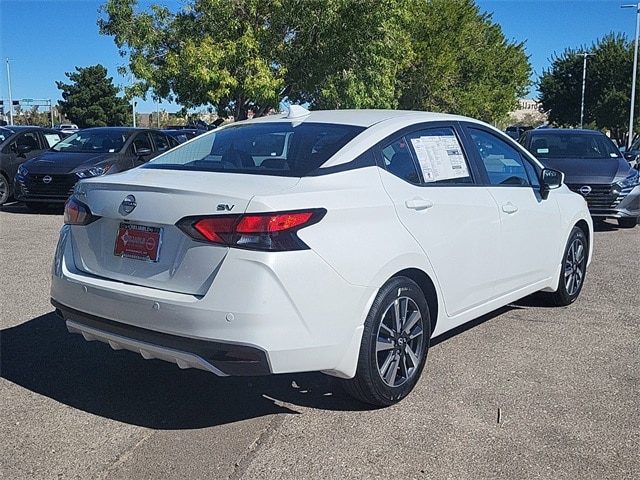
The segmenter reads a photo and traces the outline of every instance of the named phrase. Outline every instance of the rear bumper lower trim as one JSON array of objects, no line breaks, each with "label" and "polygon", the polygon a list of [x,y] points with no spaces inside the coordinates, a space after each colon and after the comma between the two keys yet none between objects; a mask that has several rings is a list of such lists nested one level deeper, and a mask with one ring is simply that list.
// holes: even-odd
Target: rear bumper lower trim
[{"label": "rear bumper lower trim", "polygon": [[255,347],[189,338],[158,332],[113,321],[85,313],[63,305],[52,299],[51,303],[56,309],[56,313],[66,321],[66,326],[71,333],[80,333],[88,341],[97,340],[109,344],[114,350],[125,349],[138,353],[146,359],[160,359],[177,364],[181,368],[196,368],[209,371],[220,376],[236,375],[243,376],[265,375],[272,373],[265,352]]}]

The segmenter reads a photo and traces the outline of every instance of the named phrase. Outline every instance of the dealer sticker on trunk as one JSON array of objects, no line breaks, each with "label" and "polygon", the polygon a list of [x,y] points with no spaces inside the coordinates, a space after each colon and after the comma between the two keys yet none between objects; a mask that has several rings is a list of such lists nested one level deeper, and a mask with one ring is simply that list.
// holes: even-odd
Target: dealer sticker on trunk
[{"label": "dealer sticker on trunk", "polygon": [[148,226],[135,224],[120,223],[116,240],[114,254],[118,256],[140,260],[153,262],[157,262],[159,258],[159,253],[162,236],[162,228]]}]

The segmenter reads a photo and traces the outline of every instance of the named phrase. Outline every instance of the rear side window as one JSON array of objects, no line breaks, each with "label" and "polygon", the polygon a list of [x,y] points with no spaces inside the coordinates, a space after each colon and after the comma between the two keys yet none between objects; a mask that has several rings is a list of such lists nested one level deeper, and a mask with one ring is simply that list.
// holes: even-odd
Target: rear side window
[{"label": "rear side window", "polygon": [[383,159],[385,167],[389,172],[410,183],[417,184],[423,183],[430,184],[473,183],[471,172],[460,143],[453,129],[448,127],[421,130],[408,134],[386,145],[382,150]]},{"label": "rear side window", "polygon": [[47,147],[51,147],[57,143],[63,138],[61,134],[55,133],[50,133],[48,132],[43,134],[47,142]]},{"label": "rear side window", "polygon": [[312,123],[271,122],[230,126],[198,137],[191,142],[184,144],[146,164],[143,168],[191,170],[204,171],[226,171],[264,175],[276,175],[302,177],[319,168],[339,150],[365,129],[348,125]]},{"label": "rear side window", "polygon": [[134,154],[136,154],[140,151],[145,149],[152,150],[152,146],[148,136],[146,132],[136,135],[133,141],[132,146]]},{"label": "rear side window", "polygon": [[401,137],[382,148],[382,153],[384,165],[387,171],[403,180],[413,184],[419,184],[421,181],[416,164],[413,158],[405,138]]},{"label": "rear side window", "polygon": [[425,183],[472,183],[471,172],[460,143],[452,128],[446,127],[423,130],[407,135],[407,139],[419,164]]},{"label": "rear side window", "polygon": [[153,138],[156,148],[157,152],[163,152],[171,148],[174,144],[168,137],[163,134],[156,132],[149,132]]}]

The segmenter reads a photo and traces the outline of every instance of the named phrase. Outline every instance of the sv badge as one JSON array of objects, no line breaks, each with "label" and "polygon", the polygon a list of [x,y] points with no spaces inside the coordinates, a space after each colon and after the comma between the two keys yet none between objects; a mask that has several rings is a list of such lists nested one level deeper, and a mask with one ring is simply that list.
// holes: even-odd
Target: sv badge
[{"label": "sv badge", "polygon": [[217,207],[217,211],[231,211],[234,207],[235,205],[222,204],[218,204]]}]

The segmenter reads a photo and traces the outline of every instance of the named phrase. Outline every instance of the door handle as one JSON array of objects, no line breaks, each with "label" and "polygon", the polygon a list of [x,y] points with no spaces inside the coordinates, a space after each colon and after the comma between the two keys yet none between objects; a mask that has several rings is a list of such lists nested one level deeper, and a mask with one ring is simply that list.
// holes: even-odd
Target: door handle
[{"label": "door handle", "polygon": [[516,213],[518,210],[517,206],[514,205],[510,202],[502,206],[502,210],[504,213],[511,214]]},{"label": "door handle", "polygon": [[419,198],[413,198],[415,199],[405,201],[405,206],[410,209],[418,210],[422,210],[430,208],[434,206],[433,202],[425,199]]}]

